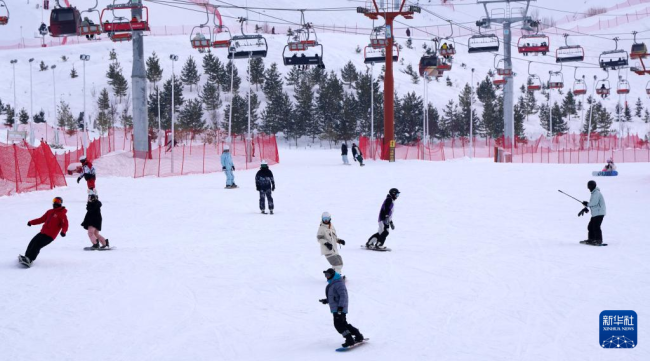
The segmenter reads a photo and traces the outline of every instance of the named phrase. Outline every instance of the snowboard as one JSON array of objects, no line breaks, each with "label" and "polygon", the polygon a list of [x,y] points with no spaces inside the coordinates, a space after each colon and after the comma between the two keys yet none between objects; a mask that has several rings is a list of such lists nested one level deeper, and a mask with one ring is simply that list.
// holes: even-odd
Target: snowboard
[{"label": "snowboard", "polygon": [[606,246],[609,244],[603,243],[599,245],[588,243],[585,241],[580,241],[580,244],[583,244],[591,246]]},{"label": "snowboard", "polygon": [[115,249],[117,247],[112,246],[110,247],[102,249],[100,248],[85,247],[84,248],[85,251],[106,251]]},{"label": "snowboard", "polygon": [[31,266],[31,264],[24,261],[23,261],[22,257],[24,256],[20,255],[18,257],[18,261],[19,263],[27,268],[30,268]]},{"label": "snowboard", "polygon": [[393,251],[389,248],[381,249],[372,248],[368,248],[364,245],[362,245],[361,248],[364,249],[371,251],[384,252],[388,252]]},{"label": "snowboard", "polygon": [[594,171],[593,173],[592,171],[592,176],[617,176],[619,172],[615,171]]},{"label": "snowboard", "polygon": [[341,347],[336,349],[337,352],[343,352],[348,351],[352,349],[362,345],[366,343],[369,339],[370,338],[364,338],[364,339],[362,342],[356,343],[354,345],[347,347]]}]

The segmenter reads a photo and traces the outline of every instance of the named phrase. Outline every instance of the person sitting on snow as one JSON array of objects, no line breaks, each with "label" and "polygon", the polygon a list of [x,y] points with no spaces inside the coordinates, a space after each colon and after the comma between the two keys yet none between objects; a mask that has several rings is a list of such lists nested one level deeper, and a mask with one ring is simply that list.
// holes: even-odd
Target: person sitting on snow
[{"label": "person sitting on snow", "polygon": [[607,163],[603,169],[603,170],[601,171],[606,172],[616,171],[616,166],[614,163],[612,158],[607,159]]}]

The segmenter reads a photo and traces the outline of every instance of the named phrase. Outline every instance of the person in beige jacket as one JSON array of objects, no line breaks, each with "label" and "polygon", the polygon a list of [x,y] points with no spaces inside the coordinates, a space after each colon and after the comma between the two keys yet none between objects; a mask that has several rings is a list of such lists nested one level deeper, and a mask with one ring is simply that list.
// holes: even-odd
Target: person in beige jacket
[{"label": "person in beige jacket", "polygon": [[345,245],[345,240],[337,238],[336,230],[331,221],[331,216],[328,212],[324,212],[321,217],[321,221],[317,235],[317,241],[319,242],[321,250],[321,254],[324,255],[335,271],[340,274],[343,266],[343,262],[338,250],[337,244]]}]

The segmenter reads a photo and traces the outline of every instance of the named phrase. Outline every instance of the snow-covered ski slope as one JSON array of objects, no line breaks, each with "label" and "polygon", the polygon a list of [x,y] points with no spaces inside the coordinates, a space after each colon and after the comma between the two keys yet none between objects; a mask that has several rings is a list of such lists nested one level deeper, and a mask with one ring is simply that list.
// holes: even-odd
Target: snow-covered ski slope
[{"label": "snow-covered ski slope", "polygon": [[[34,57],[34,111],[44,110],[48,121],[54,124],[54,108],[51,71],[37,72],[41,59],[48,65],[57,64],[55,72],[57,99],[69,102],[75,115],[83,109],[82,95],[83,85],[80,54],[92,55],[86,70],[88,87],[87,112],[93,118],[96,114],[96,96],[103,87],[108,87],[105,75],[108,68],[110,49],[115,48],[126,77],[130,80],[132,44],[115,44],[108,41],[90,42],[83,40],[81,44],[52,47],[0,51],[0,62],[5,70],[0,76],[0,98],[6,103],[13,104],[13,80],[9,60],[17,59],[17,108],[29,109],[29,70],[27,60]],[[345,11],[305,12],[306,20],[319,25],[319,40],[324,46],[324,60],[328,71],[339,72],[349,60],[360,70],[366,69],[362,55],[355,52],[357,46],[363,47],[368,44],[372,21],[351,10]],[[639,41],[650,42],[646,32],[650,28],[648,20],[638,20],[612,27],[588,34],[573,34],[569,39],[570,44],[581,44],[585,49],[587,57],[585,63],[571,63],[562,68],[566,90],[573,86],[574,69],[570,65],[593,67],[578,70],[577,76],[586,75],[590,93],[593,88],[593,75],[602,78],[606,75],[602,70],[595,68],[600,52],[614,49],[614,42],[609,40],[616,35],[622,38],[619,47],[629,51],[633,30],[639,31]],[[402,60],[395,68],[396,92],[401,95],[413,91],[423,95],[423,84],[412,84],[410,77],[400,71],[410,64],[416,69],[423,51],[422,46],[426,41],[429,45],[436,25],[441,26],[441,36],[448,28],[447,23],[424,10],[412,20],[400,20],[395,31],[398,42],[404,46],[400,54]],[[458,50],[453,69],[448,74],[453,83],[452,87],[446,86],[444,79],[431,83],[429,99],[440,111],[450,99],[456,101],[463,86],[471,81],[471,69],[475,67],[474,82],[482,81],[490,69],[494,69],[494,56],[490,54],[467,54],[467,36],[455,38]],[[202,55],[190,47],[189,35],[176,36],[150,36],[145,39],[145,53],[147,57],[154,51],[158,52],[166,80],[171,73],[170,53],[180,55],[176,69],[179,73],[183,63],[192,54],[198,61]],[[22,24],[24,37],[32,37],[40,22],[41,13],[31,5],[21,2],[10,5],[12,17],[9,24],[0,29],[3,39],[19,39]],[[177,27],[183,25],[188,29],[205,21],[205,14],[162,5],[157,3],[145,2],[150,9],[150,25]],[[425,9],[468,28],[475,29],[474,22],[485,15],[483,9],[473,1],[455,1],[453,9],[434,1],[421,3]],[[538,75],[546,83],[550,71],[561,70],[550,53],[546,56],[520,56],[513,48],[516,97],[520,94],[518,87],[527,81],[528,59],[545,64],[531,64],[531,72]],[[532,10],[538,12],[540,17],[559,19],[571,14],[546,9],[556,9],[581,13],[593,7],[610,7],[616,4],[609,0],[573,1],[546,0],[537,2]],[[300,18],[298,12],[254,10],[247,13],[250,20],[248,28],[251,32],[256,24],[278,27],[278,32],[288,26],[295,28]],[[620,8],[601,15],[559,25],[558,32],[578,26],[586,27],[622,14],[647,11],[650,2]],[[629,80],[632,90],[629,95],[621,97],[621,102],[627,100],[631,108],[639,96],[647,107],[646,84],[650,78],[637,75],[628,71],[620,71]],[[286,74],[291,69],[282,65],[282,52],[287,40],[286,36],[279,34],[274,36],[266,34],[269,44],[269,56],[264,60],[267,67],[273,62],[278,63],[280,71]],[[300,8],[351,8],[364,5],[363,1],[331,0],[325,6],[321,1],[302,1]],[[243,9],[221,8],[225,22],[236,35],[240,31],[233,18],[247,15]],[[279,0],[271,4],[262,0],[248,0],[250,7],[296,8],[295,1]],[[537,115],[531,115],[526,123],[526,131],[530,137],[536,137],[543,133]],[[624,124],[624,133],[648,134],[648,125],[635,118],[635,122]],[[611,72],[610,79],[613,95],[604,102],[612,112],[619,98],[614,92],[619,73]],[[565,42],[561,35],[550,35],[552,51]],[[406,49],[406,26],[412,27],[413,49]],[[92,0],[78,0],[71,2],[82,10],[95,4]],[[571,118],[569,125],[572,132],[581,130],[581,118]],[[238,61],[239,74],[243,77],[247,65],[245,61]],[[73,66],[79,71],[79,78],[71,79],[69,73]],[[561,102],[562,96],[553,91],[553,101]],[[214,50],[221,59],[225,60],[225,51]],[[186,98],[194,98],[198,93],[186,91]],[[66,64],[61,61],[62,54],[70,58]],[[293,88],[287,85],[285,89],[292,96]],[[247,4],[242,0],[232,3],[243,6]],[[379,75],[380,65],[374,68],[375,75]],[[481,105],[477,102],[477,112],[482,112]],[[538,104],[542,103],[542,96],[538,94]],[[248,87],[244,80],[242,92]],[[619,123],[612,126],[619,131]],[[263,103],[265,97],[258,91]]]},{"label": "snow-covered ski slope", "polygon": [[[224,190],[224,174],[138,179],[102,177],[100,168],[97,187],[103,203],[103,233],[117,249],[110,252],[84,252],[89,243],[80,224],[84,214],[86,187],[70,178],[68,188],[1,198],[0,256],[0,355],[2,360],[156,360],[331,360],[334,356],[366,361],[387,360],[650,360],[648,327],[639,327],[639,347],[631,350],[603,350],[598,341],[599,313],[604,310],[635,310],[643,326],[649,312],[647,205],[650,198],[650,175],[646,164],[620,164],[620,176],[596,178],[608,205],[603,228],[608,247],[590,247],[577,243],[585,238],[588,219],[576,217],[581,205],[556,191],[560,189],[581,199],[588,199],[586,184],[597,165],[496,164],[482,160],[443,162],[402,161],[395,164],[370,161],[365,168],[341,166],[339,151],[282,149],[282,164],[272,167],[276,180],[276,215],[259,215],[252,171],[236,171],[237,190]],[[372,341],[344,357],[333,352],[344,340],[334,329],[328,308],[320,304],[326,284],[322,272],[329,265],[319,251],[315,236],[322,211],[330,211],[339,236],[348,242],[341,251],[350,299],[349,321]],[[63,196],[72,229],[43,250],[31,269],[22,269],[15,261],[39,227],[28,228],[25,222],[42,214],[54,196]],[[385,244],[394,250],[384,254],[359,248],[375,230],[378,209],[390,187],[401,189],[394,217],[396,228]]]}]

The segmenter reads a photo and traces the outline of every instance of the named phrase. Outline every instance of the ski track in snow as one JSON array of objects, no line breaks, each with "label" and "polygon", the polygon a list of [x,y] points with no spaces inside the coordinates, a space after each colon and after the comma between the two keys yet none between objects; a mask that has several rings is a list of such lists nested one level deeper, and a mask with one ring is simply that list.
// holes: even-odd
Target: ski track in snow
[{"label": "ski track in snow", "polygon": [[[236,171],[237,190],[224,190],[224,174],[135,179],[103,176],[99,160],[97,185],[103,204],[103,233],[117,249],[107,252],[85,252],[87,233],[79,226],[85,212],[85,185],[71,182],[67,188],[0,198],[4,227],[0,228],[0,295],[0,354],[3,359],[40,360],[330,360],[343,340],[334,330],[329,308],[318,303],[326,285],[322,271],[330,266],[320,253],[315,237],[321,212],[330,211],[339,236],[348,242],[341,250],[350,299],[348,320],[371,339],[369,344],[351,353],[356,360],[567,360],[650,359],[647,347],[618,351],[602,350],[598,344],[598,318],[601,310],[634,309],[645,320],[650,292],[647,237],[647,204],[650,197],[648,164],[620,164],[620,177],[597,177],[609,210],[602,227],[608,247],[588,247],[577,243],[584,238],[588,219],[575,217],[581,205],[557,192],[558,188],[581,199],[588,199],[587,182],[595,165],[496,164],[480,159],[443,162],[400,161],[395,164],[369,161],[365,168],[340,166],[339,150],[297,150],[281,148],[282,164],[272,167],[277,183],[275,215],[260,215],[253,171]],[[40,228],[24,226],[27,221],[42,215],[55,195],[63,196],[71,225],[67,237],[59,238],[43,250],[31,269],[22,269],[15,260]],[[386,243],[393,252],[370,252],[359,248],[375,230],[377,213],[388,189],[395,186],[401,190],[394,216],[395,226]],[[642,346],[650,333],[641,326],[638,339]]]}]

